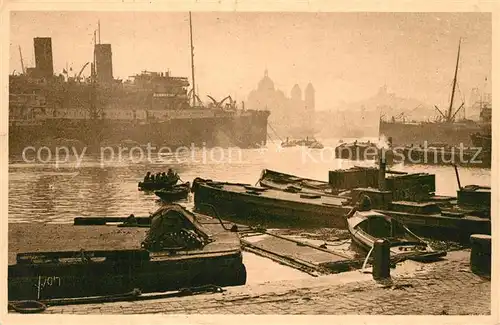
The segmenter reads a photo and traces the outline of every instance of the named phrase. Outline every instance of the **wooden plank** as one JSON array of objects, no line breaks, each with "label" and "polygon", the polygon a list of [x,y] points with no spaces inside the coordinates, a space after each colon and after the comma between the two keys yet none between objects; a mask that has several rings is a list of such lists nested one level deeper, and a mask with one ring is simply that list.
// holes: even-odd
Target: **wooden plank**
[{"label": "wooden plank", "polygon": [[285,240],[293,242],[298,244],[299,245],[306,246],[327,253],[334,255],[337,257],[341,257],[347,259],[351,258],[347,256],[334,251],[317,246],[306,242],[293,239],[288,237],[282,236],[265,231],[264,234],[276,237]]},{"label": "wooden plank", "polygon": [[69,258],[97,258],[101,257],[117,259],[149,260],[149,252],[141,249],[139,250],[123,250],[119,251],[113,250],[83,251],[85,250],[77,251],[44,252],[32,252],[18,253],[16,259],[17,263],[32,263],[37,260],[49,259],[50,260],[54,259]]},{"label": "wooden plank", "polygon": [[[75,217],[74,220],[74,225],[105,225],[108,223],[122,223],[126,221],[127,221],[128,217],[108,217],[94,216],[91,216],[87,217]],[[135,217],[135,220],[136,218],[138,224],[150,224],[150,218],[148,217]]]}]

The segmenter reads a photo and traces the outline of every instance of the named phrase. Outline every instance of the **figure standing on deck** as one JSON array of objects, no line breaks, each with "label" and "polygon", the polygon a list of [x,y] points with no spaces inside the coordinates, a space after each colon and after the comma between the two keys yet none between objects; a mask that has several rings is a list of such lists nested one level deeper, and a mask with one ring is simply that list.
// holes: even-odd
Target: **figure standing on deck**
[{"label": "figure standing on deck", "polygon": [[353,216],[357,211],[370,211],[372,206],[372,204],[371,200],[369,196],[365,194],[362,194],[358,199],[358,201],[354,204],[352,209],[347,213],[346,217],[349,218]]},{"label": "figure standing on deck", "polygon": [[173,173],[175,172],[170,168],[169,168],[167,173],[166,178],[167,183],[174,185],[176,184],[179,179],[179,177],[177,173]]}]

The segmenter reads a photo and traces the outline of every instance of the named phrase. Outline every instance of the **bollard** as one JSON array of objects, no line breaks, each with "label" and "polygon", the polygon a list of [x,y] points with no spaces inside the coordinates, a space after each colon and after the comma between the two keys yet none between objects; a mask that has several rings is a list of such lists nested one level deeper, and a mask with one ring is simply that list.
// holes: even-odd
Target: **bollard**
[{"label": "bollard", "polygon": [[388,241],[378,239],[380,240],[375,241],[373,251],[373,266],[372,275],[374,280],[385,279],[390,278],[390,245]]},{"label": "bollard", "polygon": [[476,274],[483,275],[491,275],[491,235],[475,234],[470,236],[471,247],[470,262],[470,267],[472,272]]},{"label": "bollard", "polygon": [[381,192],[386,190],[386,168],[385,151],[383,148],[379,150],[379,167],[378,184],[378,188]]}]

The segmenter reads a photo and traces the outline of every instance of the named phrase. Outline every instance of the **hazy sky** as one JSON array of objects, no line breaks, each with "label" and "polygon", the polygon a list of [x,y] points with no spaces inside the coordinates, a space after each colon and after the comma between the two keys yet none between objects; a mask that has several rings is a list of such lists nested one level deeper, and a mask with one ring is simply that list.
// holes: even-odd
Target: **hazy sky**
[{"label": "hazy sky", "polygon": [[[491,71],[491,15],[487,13],[305,13],[207,13],[194,12],[192,16],[195,48],[196,83],[205,101],[207,93],[220,98],[230,94],[239,101],[246,100],[249,92],[256,87],[266,68],[277,87],[288,94],[296,82],[304,90],[308,82],[312,82],[316,90],[316,109],[331,109],[340,101],[353,101],[371,96],[384,84],[392,91],[403,97],[412,97],[444,107],[449,99],[459,38],[463,38],[459,76],[459,86],[464,96],[468,96],[472,87],[489,88]],[[92,59],[93,32],[99,18],[101,26],[101,43],[112,43],[114,77],[125,78],[142,70],[159,71],[170,70],[173,75],[190,77],[189,34],[188,13],[106,12],[12,12],[11,17],[10,64],[12,70],[21,71],[18,46],[22,48],[25,66],[34,66],[33,37],[52,37],[54,69],[58,74],[68,64],[77,73],[84,64]],[[89,67],[83,74],[89,76]]]}]

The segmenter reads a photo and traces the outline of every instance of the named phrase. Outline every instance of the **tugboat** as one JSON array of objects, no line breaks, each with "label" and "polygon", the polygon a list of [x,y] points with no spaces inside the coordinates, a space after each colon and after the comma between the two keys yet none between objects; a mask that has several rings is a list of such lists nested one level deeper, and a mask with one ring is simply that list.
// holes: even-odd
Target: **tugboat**
[{"label": "tugboat", "polygon": [[288,147],[293,147],[297,146],[297,141],[295,140],[289,140],[288,136],[286,139],[286,141],[281,142],[281,147],[285,148]]},{"label": "tugboat", "polygon": [[298,140],[297,143],[298,146],[302,146],[309,147],[318,141],[312,137],[311,138],[307,137],[304,139]]}]

